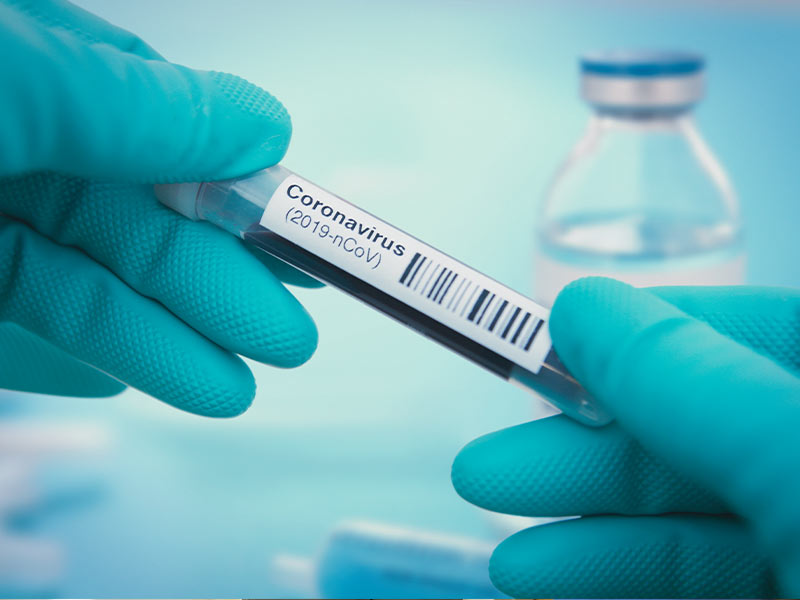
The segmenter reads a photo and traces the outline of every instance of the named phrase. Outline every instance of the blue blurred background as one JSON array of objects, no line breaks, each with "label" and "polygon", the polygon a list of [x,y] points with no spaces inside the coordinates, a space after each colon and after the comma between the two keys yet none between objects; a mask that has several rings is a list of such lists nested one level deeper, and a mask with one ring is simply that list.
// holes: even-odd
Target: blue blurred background
[{"label": "blue blurred background", "polygon": [[[708,57],[709,93],[697,110],[700,129],[728,171],[739,194],[746,228],[750,283],[800,286],[796,227],[800,221],[800,5],[786,2],[531,2],[515,1],[291,2],[155,0],[80,0],[78,4],[136,33],[171,60],[198,68],[232,71],[268,89],[285,103],[293,117],[294,137],[284,165],[524,293],[531,291],[534,212],[550,175],[582,131],[589,112],[578,97],[577,55],[590,48],[662,46],[698,50]],[[4,399],[5,422],[25,426],[90,427],[98,442],[70,457],[60,450],[38,464],[35,498],[14,514],[15,532],[59,546],[59,574],[13,593],[70,597],[260,597],[292,593],[270,575],[269,562],[276,553],[313,554],[337,520],[356,517],[495,540],[499,524],[458,498],[449,482],[450,463],[459,448],[475,436],[528,419],[532,405],[527,395],[333,289],[295,291],[319,324],[320,348],[307,366],[289,372],[252,364],[259,390],[252,410],[236,420],[216,421],[181,413],[131,390],[113,399],[68,399],[17,394]]]}]

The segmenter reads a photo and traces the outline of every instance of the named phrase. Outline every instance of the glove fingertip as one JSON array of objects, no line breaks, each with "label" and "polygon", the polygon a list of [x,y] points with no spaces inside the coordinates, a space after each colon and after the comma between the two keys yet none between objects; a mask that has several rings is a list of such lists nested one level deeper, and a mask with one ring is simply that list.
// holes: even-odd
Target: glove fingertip
[{"label": "glove fingertip", "polygon": [[227,155],[231,163],[221,166],[218,172],[207,178],[222,179],[238,176],[271,166],[281,161],[287,152],[292,133],[292,125],[289,113],[277,98],[262,88],[240,77],[228,73],[212,71],[207,74],[216,92],[215,96],[220,100],[220,106],[226,117],[218,121],[220,127],[224,127],[227,131],[220,131],[219,135],[229,136],[235,147]]},{"label": "glove fingertip", "polygon": [[251,405],[255,396],[256,388],[255,379],[247,366],[237,357],[231,356],[226,365],[219,364],[211,370],[199,368],[192,373],[187,372],[179,389],[170,389],[157,396],[162,400],[182,410],[205,417],[226,418],[235,417],[245,412]]},{"label": "glove fingertip", "polygon": [[278,367],[293,368],[303,365],[312,357],[318,345],[318,330],[313,320],[303,307],[298,305],[299,315],[286,324],[291,328],[292,334],[283,345],[273,347],[270,363]]},{"label": "glove fingertip", "polygon": [[530,597],[574,597],[569,595],[563,596],[558,593],[564,593],[566,589],[555,589],[563,586],[553,586],[547,575],[556,575],[553,560],[564,559],[568,556],[563,553],[563,539],[557,535],[549,535],[551,531],[558,532],[553,527],[569,527],[569,521],[548,525],[541,525],[520,531],[501,542],[492,553],[489,564],[489,575],[494,587],[515,598]]},{"label": "glove fingertip", "polygon": [[456,456],[451,467],[451,481],[457,493],[464,499],[471,503],[473,481],[472,466],[473,464],[471,447],[480,440],[474,440],[462,448]]},{"label": "glove fingertip", "polygon": [[562,357],[569,354],[569,350],[583,339],[586,332],[586,321],[594,321],[595,316],[594,311],[617,303],[619,298],[633,288],[629,285],[613,279],[593,276],[579,279],[570,283],[561,290],[554,303],[550,317],[549,327],[552,338],[559,341],[559,352]]},{"label": "glove fingertip", "polygon": [[490,440],[496,436],[497,432],[482,436],[472,441],[462,448],[456,456],[451,467],[451,481],[457,493],[467,501],[481,507],[491,509],[493,502],[495,489],[494,480],[498,464],[497,453],[493,451],[504,449],[491,444]]},{"label": "glove fingertip", "polygon": [[678,309],[648,292],[616,280],[602,277],[587,277],[573,282],[564,288],[555,300],[550,319],[550,331],[556,351],[571,373],[594,394],[602,400],[607,400],[606,396],[614,394],[617,370],[626,368],[618,359],[624,355],[629,341],[655,324],[677,318],[683,319],[687,316]]},{"label": "glove fingertip", "polygon": [[[165,62],[139,60],[134,66],[151,85],[139,93],[152,102],[154,116],[145,124],[131,130],[138,132],[129,147],[137,153],[128,166],[135,180],[156,183],[168,183],[182,181],[211,181],[238,177],[277,164],[286,154],[292,134],[292,124],[288,111],[277,98],[262,88],[240,77],[228,73],[213,71],[200,71]],[[141,151],[142,146],[148,148],[148,152]]]},{"label": "glove fingertip", "polygon": [[194,330],[178,322],[171,320],[161,324],[169,333],[169,337],[155,337],[144,345],[157,359],[157,372],[150,377],[139,369],[135,371],[137,381],[129,382],[147,393],[181,410],[205,417],[227,418],[237,416],[245,412],[253,402],[256,390],[255,378],[247,365],[239,356],[224,349],[203,337]]}]

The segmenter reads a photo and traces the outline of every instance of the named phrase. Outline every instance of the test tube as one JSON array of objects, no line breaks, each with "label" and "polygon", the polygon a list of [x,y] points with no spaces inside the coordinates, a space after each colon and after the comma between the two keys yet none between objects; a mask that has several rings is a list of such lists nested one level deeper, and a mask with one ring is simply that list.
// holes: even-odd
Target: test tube
[{"label": "test tube", "polygon": [[550,310],[279,165],[242,178],[213,182],[157,185],[154,192],[162,203],[191,219],[208,221],[316,278],[351,295],[518,386],[535,393],[562,412],[588,425],[603,425],[611,419],[568,372],[552,347],[547,322]]}]

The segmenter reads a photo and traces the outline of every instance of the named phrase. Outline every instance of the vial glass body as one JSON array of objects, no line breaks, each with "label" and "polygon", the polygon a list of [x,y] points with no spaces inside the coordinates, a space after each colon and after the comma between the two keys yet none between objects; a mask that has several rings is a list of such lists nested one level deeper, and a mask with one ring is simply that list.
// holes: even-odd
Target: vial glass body
[{"label": "vial glass body", "polygon": [[745,265],[738,203],[726,174],[697,130],[689,108],[669,111],[595,111],[584,134],[554,177],[538,213],[535,275],[536,299],[549,307],[560,289],[574,279],[588,275],[612,276],[638,286],[661,285],[742,284]]}]

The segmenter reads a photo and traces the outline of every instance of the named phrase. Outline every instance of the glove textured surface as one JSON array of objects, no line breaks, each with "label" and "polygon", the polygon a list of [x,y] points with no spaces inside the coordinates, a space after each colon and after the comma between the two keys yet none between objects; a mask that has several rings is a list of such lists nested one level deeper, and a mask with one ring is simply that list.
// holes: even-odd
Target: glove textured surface
[{"label": "glove textured surface", "polygon": [[286,109],[270,94],[241,78],[225,73],[197,71],[167,62],[142,40],[64,1],[0,0],[0,53],[4,58],[4,84],[0,95],[0,387],[53,394],[99,396],[114,394],[130,385],[184,410],[211,416],[233,416],[248,408],[256,390],[252,375],[237,354],[280,367],[293,367],[307,360],[316,347],[316,330],[309,316],[278,279],[306,284],[304,277],[283,267],[272,271],[236,238],[210,225],[190,221],[157,203],[152,191],[153,183],[221,179],[244,174],[277,163],[284,155],[292,132]]},{"label": "glove textured surface", "polygon": [[796,596],[800,591],[800,489],[800,445],[795,441],[800,422],[800,294],[795,290],[747,287],[676,287],[639,290],[609,279],[590,278],[568,285],[554,304],[550,326],[555,346],[566,366],[617,419],[611,426],[593,430],[561,416],[528,423],[484,436],[465,447],[454,461],[452,476],[457,491],[469,501],[491,510],[530,516],[584,516],[521,531],[499,545],[491,561],[492,581],[507,594],[529,597],[749,597]]}]

